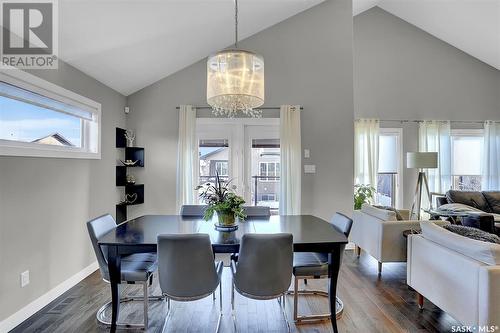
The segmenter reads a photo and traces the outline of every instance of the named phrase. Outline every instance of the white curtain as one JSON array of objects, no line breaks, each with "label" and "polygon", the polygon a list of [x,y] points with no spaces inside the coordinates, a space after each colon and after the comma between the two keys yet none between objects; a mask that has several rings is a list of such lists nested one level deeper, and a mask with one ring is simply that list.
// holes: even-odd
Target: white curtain
[{"label": "white curtain", "polygon": [[377,186],[377,182],[379,150],[379,120],[375,119],[356,119],[354,125],[354,152],[355,166],[354,176],[355,184],[372,185],[375,189]]},{"label": "white curtain", "polygon": [[300,114],[300,106],[282,105],[280,109],[280,141],[281,153],[280,164],[281,168],[280,175],[280,196],[279,209],[280,215],[299,215],[301,211],[301,176],[302,172],[301,159],[301,137]]},{"label": "white curtain", "polygon": [[500,122],[486,121],[484,125],[484,138],[482,172],[482,190],[500,190]]},{"label": "white curtain", "polygon": [[178,144],[177,167],[176,197],[177,211],[179,212],[182,205],[187,204],[194,204],[196,199],[196,193],[194,189],[197,185],[196,181],[195,165],[197,148],[196,141],[196,109],[190,105],[181,105],[179,112],[179,129]]},{"label": "white curtain", "polygon": [[451,136],[450,121],[424,121],[419,124],[419,152],[438,152],[438,169],[425,169],[429,183],[429,188],[430,192],[440,193],[444,193],[451,188]]}]

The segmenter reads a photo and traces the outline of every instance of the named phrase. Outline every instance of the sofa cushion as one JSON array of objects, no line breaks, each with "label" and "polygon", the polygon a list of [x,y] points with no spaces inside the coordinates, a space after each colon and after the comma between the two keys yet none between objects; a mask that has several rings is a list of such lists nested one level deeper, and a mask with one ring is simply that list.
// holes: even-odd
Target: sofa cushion
[{"label": "sofa cushion", "polygon": [[446,225],[442,227],[452,232],[459,235],[472,239],[491,243],[500,244],[500,237],[494,234],[472,227],[460,225]]},{"label": "sofa cushion", "polygon": [[398,209],[397,209],[393,207],[387,206],[373,205],[373,207],[380,209],[391,211],[395,212],[397,221],[401,221],[404,220],[401,214]]},{"label": "sofa cushion", "polygon": [[420,223],[423,237],[451,250],[458,252],[468,257],[489,265],[500,265],[500,244],[495,244],[467,238],[449,231],[432,223],[424,222]]},{"label": "sofa cushion", "polygon": [[393,211],[386,210],[377,208],[369,204],[363,204],[361,209],[361,213],[362,212],[366,214],[377,218],[383,221],[397,221],[396,213]]},{"label": "sofa cushion", "polygon": [[438,209],[440,210],[456,212],[465,212],[482,213],[483,211],[474,207],[465,204],[459,203],[448,203],[450,204],[445,204],[439,207]]},{"label": "sofa cushion", "polygon": [[488,203],[492,213],[500,214],[500,191],[483,191],[482,193]]},{"label": "sofa cushion", "polygon": [[473,191],[465,191],[449,190],[446,194],[446,196],[448,203],[459,203],[467,205],[481,210],[485,212],[491,212],[490,206],[481,192]]}]

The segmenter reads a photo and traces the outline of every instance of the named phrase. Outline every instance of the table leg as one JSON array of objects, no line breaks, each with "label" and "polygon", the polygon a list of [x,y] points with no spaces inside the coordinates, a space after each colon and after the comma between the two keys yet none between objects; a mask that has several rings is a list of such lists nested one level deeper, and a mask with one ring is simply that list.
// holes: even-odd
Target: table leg
[{"label": "table leg", "polygon": [[111,329],[111,332],[115,332],[117,327],[116,324],[118,319],[119,313],[120,298],[119,289],[119,285],[121,281],[121,257],[118,253],[118,249],[117,246],[108,246],[108,266],[110,281],[112,301]]},{"label": "table leg", "polygon": [[330,254],[329,257],[329,274],[330,278],[329,289],[329,296],[330,312],[332,328],[334,333],[338,333],[337,323],[336,318],[336,291],[337,283],[340,267],[341,254],[341,250],[340,246],[336,246]]}]

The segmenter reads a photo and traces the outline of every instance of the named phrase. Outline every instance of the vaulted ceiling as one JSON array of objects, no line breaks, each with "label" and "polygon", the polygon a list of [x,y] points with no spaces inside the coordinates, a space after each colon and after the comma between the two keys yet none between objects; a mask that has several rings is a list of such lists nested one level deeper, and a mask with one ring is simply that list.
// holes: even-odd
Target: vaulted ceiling
[{"label": "vaulted ceiling", "polygon": [[500,70],[500,0],[353,0],[353,14],[357,15],[373,7],[377,6],[390,13],[414,25],[432,35],[450,44],[476,58]]},{"label": "vaulted ceiling", "polygon": [[[234,9],[233,0],[65,0],[59,0],[60,16],[60,57],[68,63],[125,95],[128,95],[202,59],[208,55],[234,43]],[[500,69],[500,0],[353,0],[353,14],[356,15],[374,6],[378,6],[471,55],[495,67]],[[248,37],[324,1],[320,0],[240,0],[240,39]]]},{"label": "vaulted ceiling", "polygon": [[[234,0],[59,0],[60,15],[60,57],[68,63],[125,95],[128,95],[177,71],[213,53],[234,43]],[[248,37],[319,3],[324,0],[239,0],[239,27],[240,39]]]}]

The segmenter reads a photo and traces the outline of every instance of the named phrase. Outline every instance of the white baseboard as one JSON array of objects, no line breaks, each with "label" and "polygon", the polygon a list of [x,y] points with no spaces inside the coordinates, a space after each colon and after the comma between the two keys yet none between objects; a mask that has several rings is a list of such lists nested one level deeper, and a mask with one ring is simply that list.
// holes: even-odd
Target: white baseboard
[{"label": "white baseboard", "polygon": [[93,263],[61,283],[46,293],[19,310],[15,313],[0,322],[0,333],[7,332],[11,330],[47,305],[68,290],[98,269],[98,262],[93,262]]}]

